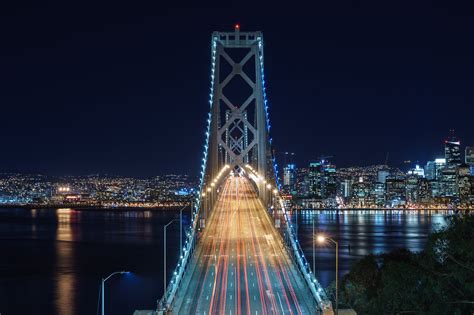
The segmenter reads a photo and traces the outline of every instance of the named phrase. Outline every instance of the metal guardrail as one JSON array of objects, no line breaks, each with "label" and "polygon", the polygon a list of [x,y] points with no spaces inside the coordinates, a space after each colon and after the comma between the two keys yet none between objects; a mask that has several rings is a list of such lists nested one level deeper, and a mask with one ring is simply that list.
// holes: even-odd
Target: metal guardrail
[{"label": "metal guardrail", "polygon": [[176,267],[172,274],[171,280],[169,282],[167,289],[162,298],[158,302],[157,309],[157,313],[159,314],[167,312],[170,309],[178,289],[188,265],[194,251],[197,235],[196,231],[199,220],[199,212],[192,212],[193,217],[191,226],[187,228],[185,242],[184,247],[180,249],[180,256]]},{"label": "metal guardrail", "polygon": [[[287,245],[291,251],[292,255],[290,255],[301,273],[315,301],[320,313],[332,310],[332,305],[323,288],[317,280],[315,276],[315,271],[312,271],[310,266],[299,243],[297,236],[287,212],[281,203],[280,208],[284,215],[284,221],[285,232],[289,241]],[[181,252],[178,263],[174,270],[169,284],[165,293],[158,303],[157,308],[157,314],[163,314],[170,310],[177,291],[194,252],[197,236],[197,228],[199,221],[200,211],[192,212],[193,217],[191,226],[187,229],[184,247],[180,250]]]},{"label": "metal guardrail", "polygon": [[319,308],[319,312],[323,313],[323,312],[332,310],[332,303],[328,298],[323,288],[317,280],[315,275],[315,271],[311,270],[310,266],[299,243],[295,230],[292,225],[287,212],[283,205],[280,203],[280,208],[284,215],[285,227],[285,231],[289,241],[288,245],[292,251],[292,257],[302,275],[312,294],[312,295],[316,302],[316,304]]}]

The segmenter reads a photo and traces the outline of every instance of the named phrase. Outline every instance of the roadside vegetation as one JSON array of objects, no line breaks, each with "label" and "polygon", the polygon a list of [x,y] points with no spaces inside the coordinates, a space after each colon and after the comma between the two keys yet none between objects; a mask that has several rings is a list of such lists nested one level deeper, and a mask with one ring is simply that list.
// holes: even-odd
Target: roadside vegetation
[{"label": "roadside vegetation", "polygon": [[[474,314],[474,214],[460,214],[448,217],[446,226],[440,230],[431,234],[424,250],[417,253],[402,249],[379,255],[368,255],[353,266],[349,273],[341,279],[339,293],[340,308],[352,308],[359,314]],[[335,287],[332,283],[328,289],[329,295],[334,296]]]}]

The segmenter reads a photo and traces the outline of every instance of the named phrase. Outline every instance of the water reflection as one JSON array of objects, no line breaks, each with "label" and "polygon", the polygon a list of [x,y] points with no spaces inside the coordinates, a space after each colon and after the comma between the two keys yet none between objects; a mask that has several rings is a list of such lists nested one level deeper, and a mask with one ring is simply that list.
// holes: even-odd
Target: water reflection
[{"label": "water reflection", "polygon": [[[339,211],[331,210],[303,210],[298,214],[292,213],[292,222],[298,226],[298,236],[308,259],[312,262],[312,223],[314,219],[316,233],[323,233],[339,241],[340,251],[340,269],[342,274],[346,273],[352,264],[364,256],[372,253],[376,254],[390,251],[396,248],[406,248],[413,251],[421,251],[424,247],[429,233],[445,224],[445,216],[452,213],[448,211],[432,211],[428,210],[422,211],[384,210],[343,210]],[[318,246],[316,252],[316,270],[318,277],[324,286],[328,285],[335,277],[334,264],[335,255],[334,248]]]},{"label": "water reflection", "polygon": [[81,213],[80,211],[73,210],[69,208],[62,208],[56,210],[57,224],[56,239],[59,241],[73,241],[81,237],[75,233],[80,233],[80,230],[74,229],[72,228],[75,223],[80,223],[80,219]]},{"label": "water reflection", "polygon": [[70,272],[75,269],[74,250],[74,246],[67,242],[73,242],[79,237],[77,229],[74,229],[74,223],[80,223],[80,212],[67,208],[56,210],[57,225],[56,234],[56,260],[56,291],[55,295],[56,299],[56,305],[58,314],[68,314],[71,310],[75,308],[74,301],[74,292],[77,280],[77,274]]},{"label": "water reflection", "polygon": [[[133,287],[130,282],[121,282],[120,277],[109,283],[108,296],[110,314],[132,314],[137,307],[153,310],[157,298],[162,294],[162,279],[163,225],[179,216],[179,212],[130,210],[88,210],[80,211],[73,209],[0,209],[0,234],[5,256],[14,258],[1,261],[0,292],[23,292],[15,295],[23,298],[14,300],[0,293],[1,314],[32,314],[31,309],[22,301],[29,300],[30,304],[46,306],[46,310],[38,312],[44,314],[93,314],[96,310],[100,278],[114,270],[129,269],[144,280]],[[415,251],[423,249],[428,233],[445,223],[444,216],[450,212],[434,211],[396,211],[353,210],[333,211],[318,210],[314,211],[301,211],[296,222],[296,214],[292,214],[292,223],[298,225],[299,238],[309,262],[312,264],[312,222],[315,221],[317,231],[326,233],[340,242],[340,263],[341,273],[347,272],[351,265],[366,254],[384,252],[402,246]],[[335,258],[334,247],[318,247],[315,255],[318,279],[326,287],[335,277]],[[170,229],[168,252],[170,261],[177,259],[179,239],[179,225],[173,225]],[[185,217],[185,226],[191,222],[188,213]],[[1,282],[8,277],[14,280]],[[24,290],[33,287],[38,290]]]}]

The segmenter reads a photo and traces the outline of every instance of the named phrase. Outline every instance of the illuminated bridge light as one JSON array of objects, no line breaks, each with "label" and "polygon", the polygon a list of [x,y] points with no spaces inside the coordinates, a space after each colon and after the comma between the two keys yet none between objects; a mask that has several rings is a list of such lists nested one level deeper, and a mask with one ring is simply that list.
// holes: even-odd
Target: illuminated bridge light
[{"label": "illuminated bridge light", "polygon": [[[193,259],[198,259],[195,253],[204,251],[204,243],[211,238],[197,238],[198,233],[205,233],[209,230],[225,228],[227,232],[231,232],[235,225],[226,226],[226,222],[230,222],[233,220],[223,220],[213,224],[212,218],[216,216],[206,217],[205,227],[201,226],[202,212],[205,207],[207,211],[217,211],[226,207],[216,205],[229,197],[229,187],[241,187],[236,189],[252,188],[244,194],[257,198],[258,194],[254,189],[264,189],[266,197],[262,197],[262,202],[267,198],[277,199],[273,206],[279,211],[284,211],[284,229],[288,247],[277,247],[292,252],[290,264],[294,265],[301,283],[306,283],[305,289],[314,302],[311,307],[315,305],[321,310],[330,304],[324,292],[314,277],[313,273],[308,267],[308,262],[303,254],[294,230],[278,191],[280,186],[277,174],[278,168],[274,157],[270,158],[263,167],[259,163],[255,171],[250,164],[243,164],[243,161],[253,161],[247,157],[239,156],[241,152],[257,152],[260,147],[271,148],[272,143],[269,109],[266,91],[266,81],[264,76],[263,53],[263,40],[260,32],[254,33],[240,33],[245,36],[236,36],[234,32],[227,33],[213,33],[211,45],[211,62],[209,103],[210,107],[206,121],[205,142],[201,168],[201,175],[199,181],[198,198],[196,198],[195,210],[192,216],[192,223],[183,248],[182,254],[173,275],[175,276],[159,304],[166,310],[178,307],[174,303],[176,295],[186,295],[186,287],[179,284],[190,272],[190,277],[194,280],[193,268],[187,268]],[[255,85],[260,87],[259,97],[255,102],[255,107],[264,118],[264,127],[259,129],[249,122],[245,122],[248,132],[252,132],[253,139],[258,139],[252,142],[255,148],[250,148],[240,145],[235,151],[227,152],[232,146],[223,138],[219,139],[218,135],[229,131],[222,126],[215,129],[211,129],[213,106],[224,106],[219,101],[224,95],[223,83],[215,78],[222,76],[219,64],[223,59],[221,53],[224,49],[228,50],[233,48],[237,39],[239,47],[250,47],[254,58],[261,61],[254,63],[255,71],[261,71],[260,75],[254,76]],[[202,297],[198,299],[206,304],[204,309],[217,312],[216,306],[210,305],[212,298]],[[258,185],[226,186],[231,181],[239,180],[250,183],[264,182]],[[209,143],[217,144],[218,148],[223,150],[218,157],[214,156],[215,152],[210,151]],[[246,206],[254,212],[255,217],[259,217],[259,212],[252,208],[257,204],[261,206],[262,213],[266,213],[267,209],[260,203],[252,203],[253,206]],[[233,166],[240,166],[240,176],[227,176]],[[213,296],[216,300],[225,295],[225,291],[215,290],[217,296]],[[266,292],[255,291],[255,297],[264,294],[266,299]],[[252,259],[253,255],[243,255],[242,260]],[[199,276],[195,279],[202,279],[199,267],[195,267]],[[175,313],[189,313],[194,311],[189,310],[177,311]],[[317,313],[316,309],[311,309],[303,313]],[[265,255],[262,255],[262,264],[266,264]],[[233,115],[231,110],[230,120],[240,115]],[[258,143],[259,139],[266,139],[264,144]],[[240,63],[237,61],[233,61],[232,67]],[[278,268],[272,265],[267,265],[267,268]],[[234,30],[241,29],[237,23]],[[233,194],[234,198],[243,194]],[[276,229],[271,224],[268,229]],[[302,306],[306,303],[302,301],[298,305]],[[270,273],[278,273],[278,270],[274,270]],[[284,287],[292,286],[288,282]],[[261,233],[257,228],[254,233]],[[243,199],[238,202],[249,202]],[[232,156],[239,157],[233,160]],[[238,210],[235,215],[241,214]],[[252,38],[247,41],[247,36]],[[258,220],[263,223],[266,220]],[[199,252],[194,248],[200,248]],[[213,235],[220,235],[218,232]],[[217,260],[222,259],[216,256]],[[216,189],[218,185],[221,189]],[[272,192],[277,197],[272,196]],[[298,290],[302,288],[298,285]]]}]

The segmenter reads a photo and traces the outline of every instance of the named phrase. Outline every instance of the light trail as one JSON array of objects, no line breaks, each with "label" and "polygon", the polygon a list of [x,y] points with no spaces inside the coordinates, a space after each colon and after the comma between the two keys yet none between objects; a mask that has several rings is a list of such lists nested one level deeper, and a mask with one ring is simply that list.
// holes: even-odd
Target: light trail
[{"label": "light trail", "polygon": [[248,178],[230,176],[224,182],[213,211],[207,221],[206,227],[198,243],[191,265],[185,274],[174,305],[174,312],[181,314],[271,314],[281,313],[290,314],[314,314],[310,292],[304,286],[303,278],[292,262],[282,243],[282,239],[271,220]]}]

